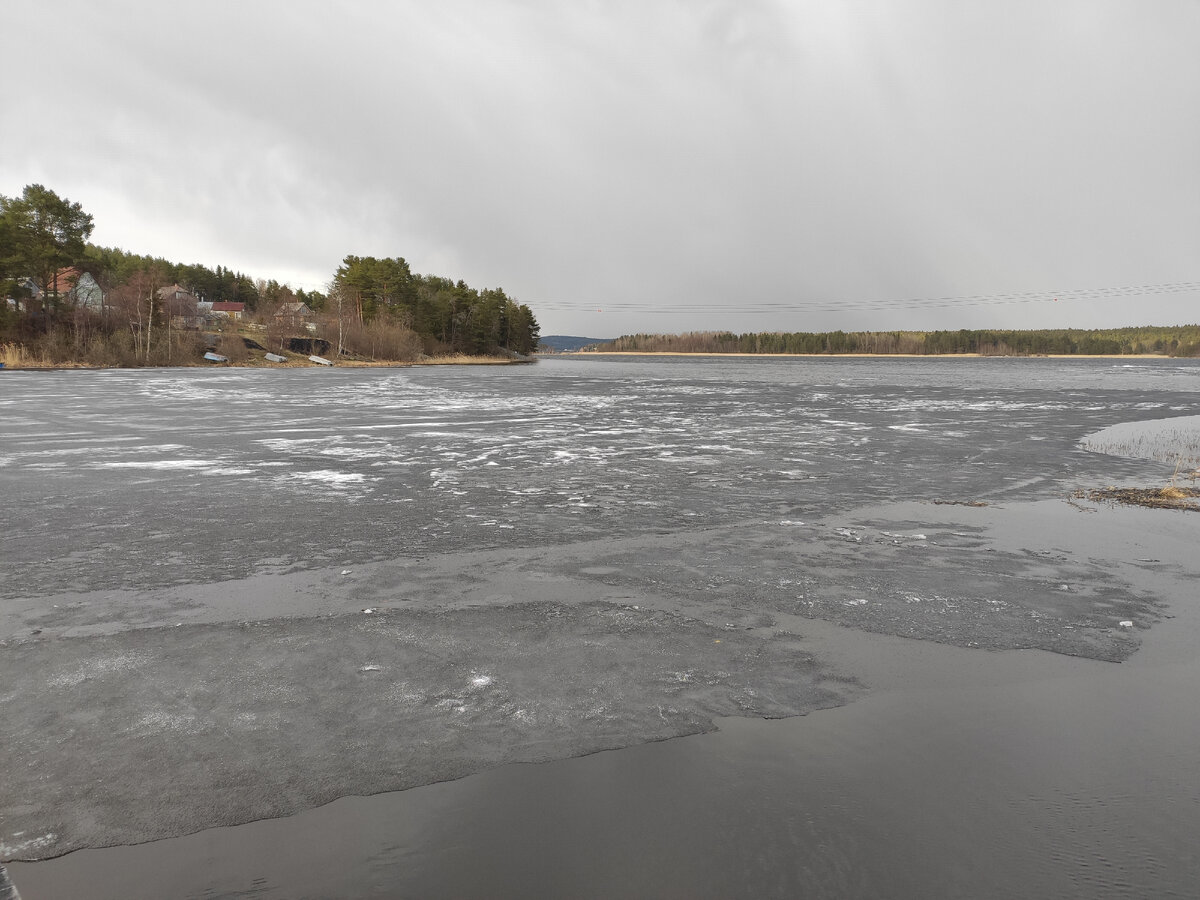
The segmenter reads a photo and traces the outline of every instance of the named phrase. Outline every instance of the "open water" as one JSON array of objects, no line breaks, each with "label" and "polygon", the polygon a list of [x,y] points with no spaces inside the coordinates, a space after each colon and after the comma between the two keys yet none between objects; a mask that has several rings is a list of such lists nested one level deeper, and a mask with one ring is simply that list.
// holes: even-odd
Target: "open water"
[{"label": "open water", "polygon": [[[1200,411],[1200,364],[1186,361],[1037,360],[667,359],[547,359],[527,368],[475,369],[5,373],[0,382],[0,478],[7,518],[0,600],[108,586],[149,588],[432,551],[573,542],[933,499],[1010,504],[1017,521],[1042,528],[1039,503],[1060,506],[1069,489],[1114,480],[1161,481],[1173,466],[1140,459],[1136,441],[1116,441],[1102,457],[1079,446],[1084,437],[1120,423],[1194,416]],[[1198,592],[1181,572],[1199,533],[1190,513],[1101,510],[1091,519],[1097,556],[1120,544],[1104,523],[1133,523],[1160,544],[1165,565],[1141,587],[1160,592],[1173,617],[1150,629],[1139,652],[1121,665],[1031,651],[985,652],[811,623],[810,629],[869,685],[869,695],[847,706],[782,721],[723,719],[719,732],[533,766],[512,766],[396,794],[349,798],[287,818],[9,867],[26,900],[86,895],[97,897],[1195,897],[1200,880],[1200,678]]]}]

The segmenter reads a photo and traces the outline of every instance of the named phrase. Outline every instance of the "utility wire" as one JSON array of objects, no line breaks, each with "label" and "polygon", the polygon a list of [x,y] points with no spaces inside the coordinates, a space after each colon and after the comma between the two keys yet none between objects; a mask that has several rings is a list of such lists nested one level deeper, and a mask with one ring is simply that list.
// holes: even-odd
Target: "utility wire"
[{"label": "utility wire", "polygon": [[536,311],[580,311],[590,309],[602,312],[679,313],[714,312],[769,313],[790,311],[837,312],[860,310],[920,309],[970,306],[998,306],[1007,304],[1048,303],[1078,301],[1103,301],[1140,296],[1200,291],[1200,281],[1086,288],[1052,291],[1035,291],[919,298],[850,300],[838,301],[828,299],[806,298],[791,300],[757,300],[745,303],[726,302],[713,304],[693,303],[657,303],[642,301],[618,301],[614,302],[556,299],[523,301]]}]

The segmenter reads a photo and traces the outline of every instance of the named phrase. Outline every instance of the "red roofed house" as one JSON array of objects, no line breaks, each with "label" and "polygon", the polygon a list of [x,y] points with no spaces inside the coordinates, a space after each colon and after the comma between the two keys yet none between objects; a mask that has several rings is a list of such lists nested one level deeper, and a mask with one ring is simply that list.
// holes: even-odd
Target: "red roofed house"
[{"label": "red roofed house", "polygon": [[212,315],[221,316],[236,319],[242,318],[245,310],[245,303],[241,302],[214,302],[212,305]]},{"label": "red roofed house", "polygon": [[59,269],[50,283],[34,290],[34,297],[43,301],[47,296],[61,298],[78,307],[93,309],[99,311],[103,309],[104,299],[103,292],[91,274],[74,267]]}]

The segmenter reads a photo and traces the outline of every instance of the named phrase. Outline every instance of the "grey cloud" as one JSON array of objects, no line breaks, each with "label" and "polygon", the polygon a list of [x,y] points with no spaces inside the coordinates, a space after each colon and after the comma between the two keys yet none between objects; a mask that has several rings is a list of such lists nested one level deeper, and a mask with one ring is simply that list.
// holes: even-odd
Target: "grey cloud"
[{"label": "grey cloud", "polygon": [[[79,140],[21,144],[0,161],[0,192],[37,179],[82,202],[98,219],[97,240],[313,284],[327,278],[344,253],[404,255],[416,268],[506,288],[538,311],[545,330],[609,334],[635,330],[1098,325],[1196,320],[1196,292],[1087,302],[861,310],[853,302],[1200,280],[1194,250],[1200,243],[1200,130],[1193,111],[1200,107],[1200,7],[1191,4],[1085,3],[593,3],[479,2],[443,4],[215,3],[182,12],[166,4],[47,3],[17,11],[19,30],[39,34],[69,22],[92,39],[89,66],[39,66],[35,41],[4,104],[4,121],[34,124],[49,109],[69,108]],[[754,316],[736,309],[765,299],[794,307]],[[814,312],[832,300],[849,304],[840,312]]]}]

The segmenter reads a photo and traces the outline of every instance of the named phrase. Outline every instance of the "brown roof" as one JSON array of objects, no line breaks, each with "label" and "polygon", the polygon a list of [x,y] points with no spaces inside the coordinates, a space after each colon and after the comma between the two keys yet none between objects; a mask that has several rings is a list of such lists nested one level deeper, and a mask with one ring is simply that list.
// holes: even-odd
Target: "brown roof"
[{"label": "brown roof", "polygon": [[160,288],[157,293],[161,299],[166,299],[170,298],[177,299],[195,299],[191,292],[179,284],[176,283],[168,287]]},{"label": "brown roof", "polygon": [[223,302],[214,302],[211,309],[215,312],[243,312],[245,308],[245,302],[232,302],[227,301]]},{"label": "brown roof", "polygon": [[57,283],[57,291],[61,294],[65,294],[69,293],[83,273],[76,267],[68,267],[58,270],[48,285],[42,286],[47,290],[54,290]]}]

